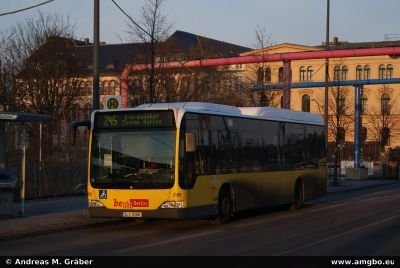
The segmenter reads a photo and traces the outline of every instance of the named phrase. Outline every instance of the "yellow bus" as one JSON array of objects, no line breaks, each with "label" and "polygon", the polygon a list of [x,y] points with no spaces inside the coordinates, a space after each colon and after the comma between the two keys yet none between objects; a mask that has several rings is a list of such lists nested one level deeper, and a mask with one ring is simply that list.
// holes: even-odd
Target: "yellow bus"
[{"label": "yellow bus", "polygon": [[324,125],[321,117],[315,114],[264,107],[236,107],[206,103],[164,103],[162,104],[146,104],[133,108],[117,110],[102,110],[93,112],[90,124],[89,164],[88,173],[88,193],[89,215],[95,217],[178,219],[199,218],[213,218],[222,223],[229,222],[235,212],[290,203],[295,208],[300,208],[304,201],[320,197],[326,193],[327,184],[325,140]]}]

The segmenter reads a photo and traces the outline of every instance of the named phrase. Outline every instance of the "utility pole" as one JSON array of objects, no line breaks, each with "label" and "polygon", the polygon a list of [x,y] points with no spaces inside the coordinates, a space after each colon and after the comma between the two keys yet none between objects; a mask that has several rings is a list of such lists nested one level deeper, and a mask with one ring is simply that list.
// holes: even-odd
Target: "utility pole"
[{"label": "utility pole", "polygon": [[100,96],[99,91],[99,37],[99,0],[94,0],[94,31],[93,58],[93,110],[98,110],[100,106],[99,103]]},{"label": "utility pole", "polygon": [[[329,94],[328,90],[329,90],[328,86],[329,76],[329,58],[326,58],[325,63],[325,91],[324,112],[325,134],[325,139],[326,153],[328,153],[329,130],[328,123],[328,102]],[[326,50],[330,50],[329,43],[329,39],[330,13],[330,0],[327,0],[327,6],[326,27]],[[337,186],[338,184],[337,176],[335,174],[334,176],[334,183],[333,181],[334,186]],[[334,167],[335,171],[334,173],[336,174],[336,166]],[[328,154],[327,156],[327,161],[328,159]]]}]

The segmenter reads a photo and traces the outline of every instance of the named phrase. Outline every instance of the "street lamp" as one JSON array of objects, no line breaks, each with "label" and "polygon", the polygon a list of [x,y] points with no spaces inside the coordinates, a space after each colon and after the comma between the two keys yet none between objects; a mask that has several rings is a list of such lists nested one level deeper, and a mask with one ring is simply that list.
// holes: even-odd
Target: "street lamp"
[{"label": "street lamp", "polygon": [[[326,153],[328,150],[328,99],[328,95],[329,67],[329,60],[330,59],[326,58],[325,63],[325,104],[324,111],[325,135],[325,143]],[[326,41],[325,46],[326,44],[326,50],[330,50],[329,43],[329,36],[330,16],[330,0],[327,0],[327,6],[326,27]],[[338,185],[338,181],[336,176],[334,176],[333,186],[337,186]]]},{"label": "street lamp", "polygon": [[99,64],[98,60],[99,54],[99,0],[94,0],[94,26],[93,31],[94,29],[93,36],[94,34],[93,55],[93,110],[98,110],[100,105],[99,104],[99,98],[100,100],[99,91]]}]

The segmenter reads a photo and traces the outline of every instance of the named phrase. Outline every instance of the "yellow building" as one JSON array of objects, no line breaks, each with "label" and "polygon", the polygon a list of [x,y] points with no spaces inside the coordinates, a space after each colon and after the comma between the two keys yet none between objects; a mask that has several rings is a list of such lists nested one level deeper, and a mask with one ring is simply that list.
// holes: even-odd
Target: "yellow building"
[{"label": "yellow building", "polygon": [[[400,146],[400,84],[387,84],[385,85],[367,85],[363,86],[362,109],[362,132],[364,159],[369,160],[380,158],[382,151]],[[396,78],[400,77],[400,61],[399,57],[382,56],[358,57],[335,59],[329,59],[329,80],[333,81]],[[328,121],[329,129],[329,142],[333,143],[337,139],[342,139],[342,150],[348,142],[352,144],[354,140],[355,89],[351,86],[345,87],[329,87]],[[283,62],[269,62],[271,63],[250,64],[246,65],[246,82],[261,86],[283,82]],[[308,112],[324,114],[324,88],[303,88],[299,89],[291,89],[291,109]],[[314,60],[291,61],[292,77],[292,83],[301,82],[325,82],[325,59],[316,59]],[[324,46],[306,46],[295,44],[284,43],[261,49],[240,54],[243,56],[248,55],[314,51],[324,50]],[[346,49],[400,46],[400,41],[390,42],[355,43],[339,42],[336,37],[331,45],[331,49]],[[282,92],[261,90],[256,93],[261,105],[280,107]],[[349,150],[343,158],[351,158],[353,149]],[[372,148],[372,144],[383,149]]]}]

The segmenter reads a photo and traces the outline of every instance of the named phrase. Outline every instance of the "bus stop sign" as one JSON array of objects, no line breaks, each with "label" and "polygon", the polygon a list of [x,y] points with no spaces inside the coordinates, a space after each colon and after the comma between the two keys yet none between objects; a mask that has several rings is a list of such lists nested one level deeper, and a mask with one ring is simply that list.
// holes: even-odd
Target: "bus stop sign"
[{"label": "bus stop sign", "polygon": [[106,109],[110,110],[113,109],[120,109],[121,107],[121,96],[105,96],[105,100],[106,106],[105,104]]}]

